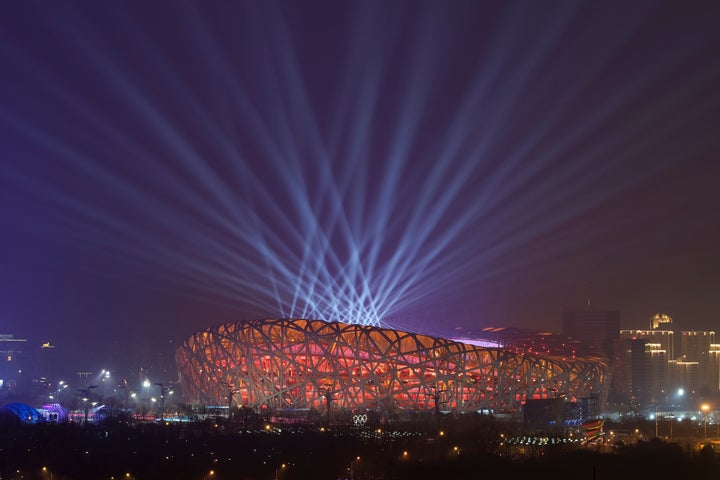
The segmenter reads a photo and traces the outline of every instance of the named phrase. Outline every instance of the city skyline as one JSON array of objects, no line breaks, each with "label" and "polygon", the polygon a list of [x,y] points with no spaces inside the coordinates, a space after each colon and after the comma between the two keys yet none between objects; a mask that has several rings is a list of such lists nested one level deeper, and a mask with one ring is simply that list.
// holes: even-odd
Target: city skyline
[{"label": "city skyline", "polygon": [[713,20],[720,12],[716,3],[553,3],[328,2],[63,4],[25,3],[7,6],[0,22],[0,142],[3,152],[0,162],[0,332],[54,343],[73,362],[143,364],[142,357],[155,352],[168,356],[192,332],[220,323],[249,319],[289,317],[384,325],[448,337],[455,329],[507,326],[560,332],[563,309],[620,310],[622,328],[645,328],[652,314],[668,313],[683,330],[718,330],[720,255],[718,128],[720,66],[716,60],[720,37]]}]

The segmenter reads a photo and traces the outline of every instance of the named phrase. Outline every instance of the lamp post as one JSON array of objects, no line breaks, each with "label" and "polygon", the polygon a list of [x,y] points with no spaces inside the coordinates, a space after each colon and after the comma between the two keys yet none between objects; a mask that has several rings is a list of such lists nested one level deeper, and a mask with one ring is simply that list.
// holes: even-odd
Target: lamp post
[{"label": "lamp post", "polygon": [[326,400],[327,414],[327,418],[326,420],[328,428],[330,424],[331,404],[334,399],[333,396],[334,392],[331,390],[329,384],[326,388],[320,389],[320,393]]},{"label": "lamp post", "polygon": [[89,401],[92,389],[97,388],[97,385],[91,385],[84,389],[79,389],[79,393],[83,396],[82,397],[84,404],[84,424],[87,425],[89,413]]},{"label": "lamp post", "polygon": [[286,468],[286,464],[282,464],[278,467],[276,467],[275,471],[275,475],[274,480],[279,480],[279,476],[280,472]]},{"label": "lamp post", "polygon": [[703,413],[704,421],[704,438],[707,438],[707,416],[710,409],[710,405],[706,403],[703,403],[700,408]]},{"label": "lamp post", "polygon": [[101,372],[101,381],[103,382],[104,396],[105,403],[107,404],[108,390],[108,385],[110,378],[110,371],[105,369],[104,368]]},{"label": "lamp post", "polygon": [[658,410],[656,405],[655,412],[655,436],[657,439],[658,435]]},{"label": "lamp post", "polygon": [[356,456],[356,458],[351,461],[349,469],[350,476],[350,480],[354,480],[354,479],[355,467],[354,469],[355,464],[360,462],[361,457],[360,456]]},{"label": "lamp post", "polygon": [[126,379],[123,379],[122,383],[117,386],[117,388],[123,390],[124,394],[122,403],[122,407],[124,408],[128,408],[130,393],[128,388],[127,381]]},{"label": "lamp post", "polygon": [[64,387],[65,382],[62,380],[60,380],[57,385],[56,394],[56,399],[57,403],[61,403],[60,402],[59,398],[60,392]]},{"label": "lamp post", "polygon": [[160,420],[162,424],[164,421],[164,407],[166,393],[172,395],[173,391],[169,389],[171,388],[170,387],[166,387],[163,383],[156,383],[154,384],[160,387],[160,396],[161,408],[160,406],[161,412]]},{"label": "lamp post", "polygon": [[152,384],[149,379],[145,378],[142,383],[142,388],[140,397],[141,410],[143,417],[146,415],[149,409],[149,405],[150,403],[148,395],[148,391]]}]

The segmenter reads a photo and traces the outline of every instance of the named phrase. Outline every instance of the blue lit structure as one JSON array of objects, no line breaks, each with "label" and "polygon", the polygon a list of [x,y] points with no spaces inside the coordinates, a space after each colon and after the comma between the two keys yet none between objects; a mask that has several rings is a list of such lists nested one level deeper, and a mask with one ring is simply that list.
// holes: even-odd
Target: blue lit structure
[{"label": "blue lit structure", "polygon": [[0,408],[0,417],[9,414],[14,416],[23,423],[39,423],[43,418],[37,410],[29,405],[21,403],[9,403]]}]

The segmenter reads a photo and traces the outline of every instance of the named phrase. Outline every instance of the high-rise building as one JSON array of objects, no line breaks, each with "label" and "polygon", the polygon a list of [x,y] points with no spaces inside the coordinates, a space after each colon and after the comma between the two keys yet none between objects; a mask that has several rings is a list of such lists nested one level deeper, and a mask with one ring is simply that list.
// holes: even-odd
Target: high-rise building
[{"label": "high-rise building", "polygon": [[[657,313],[650,318],[650,329],[625,329],[619,331],[617,363],[613,373],[613,387],[617,400],[624,401],[633,399],[643,405],[668,401],[670,391],[678,385],[678,370],[676,362],[676,342],[674,333],[671,329],[673,320],[668,314]],[[694,369],[692,375],[687,373],[684,377],[695,377],[696,373]]]},{"label": "high-rise building", "polygon": [[715,332],[711,331],[681,331],[681,354],[682,358],[678,360],[685,362],[697,362],[696,381],[694,390],[705,393],[716,393],[718,388],[718,383],[713,377],[713,372],[711,354],[711,345],[715,343]]},{"label": "high-rise building", "polygon": [[667,328],[672,326],[672,318],[665,314],[657,314],[650,318],[650,330],[619,330],[619,364],[614,370],[620,373],[613,378],[613,386],[619,399],[633,398],[643,404],[674,400],[670,393],[682,389],[693,395],[711,395],[720,393],[720,344],[715,343],[715,331],[680,331],[680,355],[676,354],[676,343],[673,331]]},{"label": "high-rise building", "polygon": [[4,390],[13,390],[22,371],[22,365],[21,361],[22,355],[22,348],[28,340],[17,338],[12,334],[0,334],[0,393]]},{"label": "high-rise building", "polygon": [[619,338],[620,324],[620,312],[616,310],[574,310],[563,312],[563,335],[580,341],[584,344],[594,347],[609,359],[614,359],[614,348]]},{"label": "high-rise building", "polygon": [[720,344],[711,344],[709,352],[708,371],[708,376],[711,383],[711,392],[714,393],[720,392]]},{"label": "high-rise building", "polygon": [[648,366],[647,370],[648,378],[647,377],[648,386],[647,390],[651,393],[653,403],[662,401],[668,393],[668,359],[667,350],[663,349],[661,344],[655,343],[645,343],[645,359]]},{"label": "high-rise building", "polygon": [[660,344],[662,349],[666,350],[668,359],[675,359],[674,346],[674,332],[669,330],[645,330],[625,329],[620,331],[619,335],[621,341],[633,339],[645,339],[650,343],[655,343]]},{"label": "high-rise building", "polygon": [[628,377],[629,389],[633,398],[642,403],[649,402],[650,392],[647,391],[648,386],[647,377],[647,364],[645,354],[645,346],[648,340],[642,339],[631,339],[629,343],[628,355],[629,359],[630,373]]},{"label": "high-rise building", "polygon": [[685,360],[692,361],[696,361],[700,362],[707,358],[708,353],[710,350],[710,345],[715,343],[715,331],[681,331],[681,354]]},{"label": "high-rise building", "polygon": [[675,386],[683,389],[693,394],[698,392],[699,386],[699,362],[693,361],[688,361],[678,360],[673,362],[672,361],[671,370],[674,370],[675,382]]},{"label": "high-rise building", "polygon": [[629,371],[627,391],[631,392],[633,398],[643,404],[663,402],[669,390],[669,383],[667,350],[659,343],[651,343],[645,338],[633,338],[623,342],[626,349],[627,366],[630,365]]}]

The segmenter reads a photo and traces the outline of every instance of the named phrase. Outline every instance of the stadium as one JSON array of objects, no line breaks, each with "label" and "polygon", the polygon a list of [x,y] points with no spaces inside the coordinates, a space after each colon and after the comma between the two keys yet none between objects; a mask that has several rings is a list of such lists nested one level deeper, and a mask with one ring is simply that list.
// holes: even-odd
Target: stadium
[{"label": "stadium", "polygon": [[176,358],[183,391],[187,401],[208,405],[226,405],[228,396],[234,394],[234,403],[254,408],[291,409],[324,409],[329,398],[334,408],[356,410],[366,409],[387,412],[436,410],[463,412],[484,411],[499,413],[517,413],[526,400],[564,397],[571,401],[596,395],[604,402],[609,381],[607,362],[592,352],[580,353],[578,345],[552,334],[504,329],[487,329],[473,339],[451,340],[391,329],[314,320],[279,319],[246,321],[223,324],[195,333],[177,349]]}]

